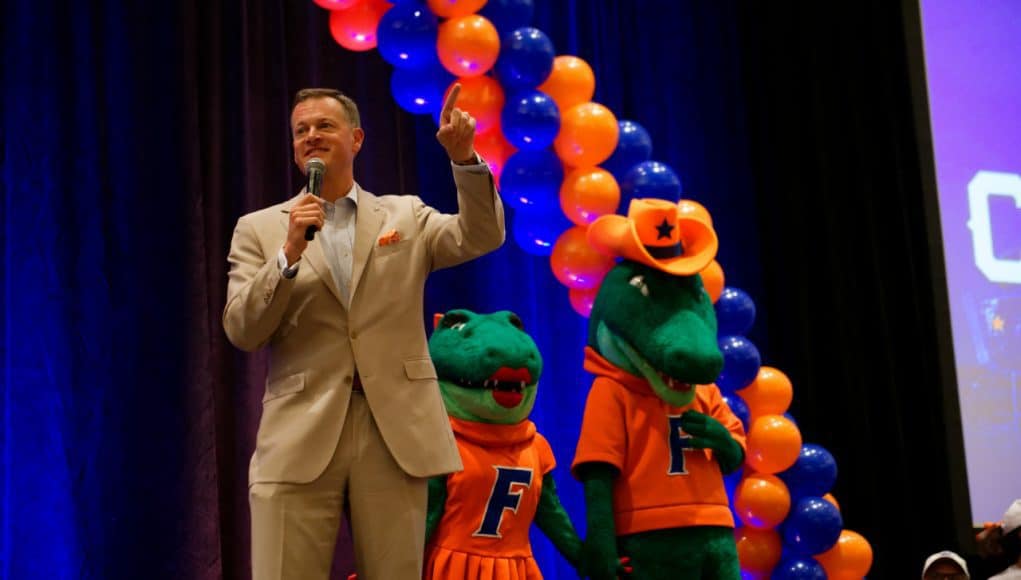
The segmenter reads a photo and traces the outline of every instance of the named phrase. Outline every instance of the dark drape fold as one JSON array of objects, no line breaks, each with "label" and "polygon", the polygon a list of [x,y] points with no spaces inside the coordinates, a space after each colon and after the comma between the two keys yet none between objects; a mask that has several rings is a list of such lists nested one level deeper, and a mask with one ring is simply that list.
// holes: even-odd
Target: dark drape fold
[{"label": "dark drape fold", "polygon": [[957,416],[956,399],[943,394],[954,382],[940,361],[937,333],[948,326],[937,318],[945,309],[942,272],[937,271],[941,247],[933,247],[925,212],[923,157],[918,145],[907,48],[918,36],[905,35],[901,2],[865,2],[834,11],[824,6],[745,6],[741,11],[740,30],[765,290],[758,303],[768,316],[768,356],[791,375],[796,389],[792,410],[806,439],[836,451],[840,475],[834,492],[841,503],[845,526],[865,533],[877,551],[873,575],[893,578],[914,575],[926,555],[956,544],[968,521],[955,521],[955,502],[968,502],[967,497],[952,494],[959,474],[951,472],[952,453],[960,453],[960,434],[946,418]]}]

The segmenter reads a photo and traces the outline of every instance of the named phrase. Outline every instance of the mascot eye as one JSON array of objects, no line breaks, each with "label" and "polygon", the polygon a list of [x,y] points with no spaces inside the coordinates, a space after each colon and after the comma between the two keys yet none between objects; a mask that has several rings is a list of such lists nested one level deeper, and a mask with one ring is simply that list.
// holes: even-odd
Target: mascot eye
[{"label": "mascot eye", "polygon": [[508,318],[510,324],[518,329],[523,331],[524,327],[523,323],[519,317],[514,314],[510,314]]},{"label": "mascot eye", "polygon": [[460,331],[466,324],[469,320],[469,316],[465,312],[459,311],[450,311],[441,319],[440,326]]},{"label": "mascot eye", "polygon": [[632,277],[629,281],[629,285],[633,286],[639,290],[643,296],[648,297],[649,295],[649,290],[644,280],[644,276],[639,275]]}]

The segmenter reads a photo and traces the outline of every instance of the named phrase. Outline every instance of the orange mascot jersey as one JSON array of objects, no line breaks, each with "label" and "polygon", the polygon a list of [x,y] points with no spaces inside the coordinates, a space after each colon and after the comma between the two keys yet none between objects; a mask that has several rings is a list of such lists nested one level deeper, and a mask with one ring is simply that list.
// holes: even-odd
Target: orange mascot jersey
[{"label": "orange mascot jersey", "polygon": [[465,470],[447,477],[447,496],[443,515],[428,545],[424,577],[428,579],[511,580],[542,578],[531,551],[529,532],[540,498],[543,476],[555,468],[555,459],[548,443],[529,419],[513,425],[487,424],[465,421],[450,417]]},{"label": "orange mascot jersey", "polygon": [[704,525],[734,527],[720,467],[710,451],[691,448],[683,443],[687,435],[681,430],[679,420],[684,411],[695,410],[715,418],[728,429],[741,447],[745,449],[745,435],[740,421],[727,406],[715,385],[697,386],[695,399],[686,407],[671,406],[658,397],[644,378],[634,376],[614,366],[591,348],[586,348],[585,369],[596,375],[587,400],[581,432],[572,469],[583,463],[594,462],[608,463],[621,471],[614,483],[613,505],[617,535],[623,535],[652,530]]}]

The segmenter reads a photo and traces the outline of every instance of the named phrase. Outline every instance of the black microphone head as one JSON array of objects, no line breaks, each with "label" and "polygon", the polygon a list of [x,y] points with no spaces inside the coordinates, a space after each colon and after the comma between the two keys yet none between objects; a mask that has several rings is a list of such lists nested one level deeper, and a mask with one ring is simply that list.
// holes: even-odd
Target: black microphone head
[{"label": "black microphone head", "polygon": [[305,171],[307,175],[313,172],[324,174],[326,170],[325,164],[323,160],[317,157],[314,157],[307,160],[305,164]]}]

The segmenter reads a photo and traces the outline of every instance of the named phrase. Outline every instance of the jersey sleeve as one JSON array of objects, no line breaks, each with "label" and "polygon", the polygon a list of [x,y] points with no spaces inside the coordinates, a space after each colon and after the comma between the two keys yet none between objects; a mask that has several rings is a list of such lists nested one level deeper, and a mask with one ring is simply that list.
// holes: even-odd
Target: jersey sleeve
[{"label": "jersey sleeve", "polygon": [[572,466],[572,473],[577,477],[576,468],[581,464],[595,462],[607,463],[618,469],[622,469],[626,458],[627,436],[624,405],[620,395],[622,387],[607,377],[596,377],[588,396],[575,457]]},{"label": "jersey sleeve", "polygon": [[731,434],[734,439],[740,446],[745,453],[747,453],[746,434],[739,418],[733,412],[726,403],[723,398],[719,388],[714,385],[712,385],[709,400],[710,415],[719,421]]},{"label": "jersey sleeve", "polygon": [[546,439],[541,434],[536,433],[534,444],[535,449],[537,453],[542,475],[546,475],[556,467],[556,460],[550,445]]}]

